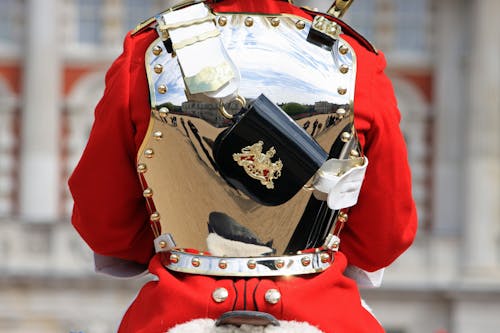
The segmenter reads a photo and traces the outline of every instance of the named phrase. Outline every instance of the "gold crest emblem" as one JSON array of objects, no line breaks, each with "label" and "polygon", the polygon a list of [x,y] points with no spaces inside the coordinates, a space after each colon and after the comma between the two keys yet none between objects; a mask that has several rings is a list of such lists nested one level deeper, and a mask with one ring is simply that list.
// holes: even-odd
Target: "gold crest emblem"
[{"label": "gold crest emblem", "polygon": [[283,165],[281,160],[279,159],[275,162],[270,161],[277,151],[272,146],[266,153],[262,153],[263,147],[263,142],[260,141],[250,146],[242,148],[241,153],[234,153],[233,158],[238,164],[243,167],[245,171],[250,177],[258,180],[269,189],[273,189],[274,187],[273,179],[277,179],[281,176],[281,172]]}]

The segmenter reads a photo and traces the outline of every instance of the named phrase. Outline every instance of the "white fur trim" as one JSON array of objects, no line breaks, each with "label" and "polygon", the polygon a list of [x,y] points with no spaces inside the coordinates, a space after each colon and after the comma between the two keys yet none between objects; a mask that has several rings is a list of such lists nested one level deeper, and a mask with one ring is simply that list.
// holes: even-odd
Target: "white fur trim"
[{"label": "white fur trim", "polygon": [[305,322],[287,321],[279,321],[281,326],[275,326],[269,325],[265,327],[247,325],[243,325],[240,327],[230,325],[217,327],[215,325],[215,320],[209,319],[196,319],[183,324],[180,324],[169,330],[167,333],[190,333],[194,332],[199,333],[298,333],[296,332],[305,333],[324,333],[317,328]]}]

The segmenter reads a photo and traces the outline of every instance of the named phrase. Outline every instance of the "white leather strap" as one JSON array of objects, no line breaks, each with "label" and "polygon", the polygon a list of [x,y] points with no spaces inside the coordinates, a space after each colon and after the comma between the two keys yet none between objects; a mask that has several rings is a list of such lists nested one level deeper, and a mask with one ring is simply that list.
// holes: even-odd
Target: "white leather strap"
[{"label": "white leather strap", "polygon": [[361,158],[348,160],[330,159],[325,162],[317,172],[313,186],[316,191],[314,196],[321,200],[326,200],[329,208],[336,210],[354,206],[357,202],[359,194],[369,160],[365,157],[359,157]]},{"label": "white leather strap", "polygon": [[233,100],[237,95],[239,87],[240,75],[238,69],[229,56],[220,38],[220,33],[213,20],[214,16],[203,2],[177,10],[168,12],[157,18],[158,22],[159,35],[171,39],[172,46],[182,71],[185,84],[191,98],[196,100],[196,94],[202,94],[208,97],[226,102]]}]

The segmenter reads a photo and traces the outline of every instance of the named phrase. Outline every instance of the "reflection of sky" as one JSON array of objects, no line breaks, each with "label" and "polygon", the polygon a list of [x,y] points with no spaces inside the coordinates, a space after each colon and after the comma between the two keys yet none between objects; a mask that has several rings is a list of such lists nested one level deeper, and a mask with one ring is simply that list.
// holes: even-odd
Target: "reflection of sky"
[{"label": "reflection of sky", "polygon": [[[308,29],[299,30],[292,24],[281,24],[278,29],[265,26],[261,21],[256,19],[253,27],[247,29],[233,26],[222,30],[221,37],[232,59],[240,70],[242,78],[240,90],[240,95],[249,98],[253,98],[263,93],[276,103],[291,102],[297,102],[305,104],[313,104],[317,101],[341,102],[336,90],[339,85],[339,75],[334,66],[333,58],[330,52],[305,41]],[[166,63],[165,79],[169,88],[169,100],[173,103],[179,105],[186,100],[184,92],[184,84],[175,57]]]}]

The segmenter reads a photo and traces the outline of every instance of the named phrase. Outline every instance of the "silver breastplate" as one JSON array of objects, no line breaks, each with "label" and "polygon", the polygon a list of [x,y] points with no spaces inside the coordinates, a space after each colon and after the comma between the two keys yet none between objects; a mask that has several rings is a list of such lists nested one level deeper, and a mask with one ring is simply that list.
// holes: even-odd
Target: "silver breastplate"
[{"label": "silver breastplate", "polygon": [[[221,213],[252,231],[264,244],[271,240],[277,255],[319,245],[327,235],[337,213],[328,209],[325,203],[313,198],[310,190],[305,188],[284,204],[272,207],[258,204],[227,184],[217,171],[212,154],[212,145],[218,135],[232,123],[218,112],[217,104],[190,101],[186,98],[184,82],[176,57],[167,52],[163,42],[159,38],[147,49],[146,62],[152,108],[150,126],[138,154],[138,168],[156,234],[171,233],[177,247],[206,250],[207,223],[211,213]],[[222,40],[227,51],[241,73],[240,95],[249,100],[263,94],[287,111],[326,151],[339,157],[346,157],[352,148],[354,134],[352,110],[356,72],[355,54],[351,46],[341,38],[335,41],[332,50],[327,50],[306,41],[311,22],[294,16],[274,16],[239,14],[217,14]],[[334,153],[332,147],[336,141],[342,145]]]}]

